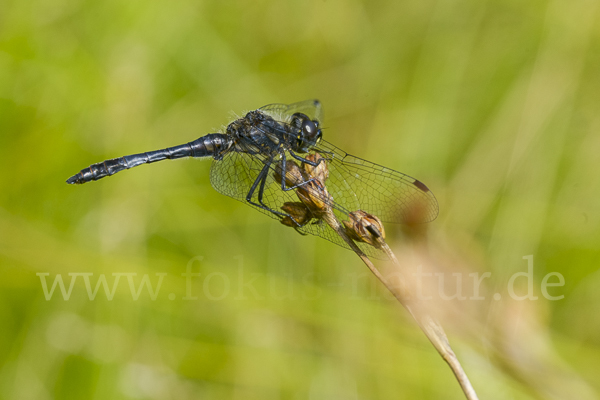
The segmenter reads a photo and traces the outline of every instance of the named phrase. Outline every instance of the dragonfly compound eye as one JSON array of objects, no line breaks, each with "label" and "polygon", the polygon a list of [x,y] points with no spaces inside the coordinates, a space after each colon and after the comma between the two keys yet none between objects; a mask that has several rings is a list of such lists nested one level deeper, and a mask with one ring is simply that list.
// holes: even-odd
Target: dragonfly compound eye
[{"label": "dragonfly compound eye", "polygon": [[303,121],[302,128],[302,132],[305,138],[311,141],[315,138],[316,135],[318,130],[313,121],[312,121],[307,118]]},{"label": "dragonfly compound eye", "polygon": [[314,145],[319,139],[321,135],[321,131],[318,127],[318,121],[311,121],[309,117],[302,113],[294,113],[290,124],[300,130],[296,136],[295,150],[301,152],[307,152],[309,146]]}]

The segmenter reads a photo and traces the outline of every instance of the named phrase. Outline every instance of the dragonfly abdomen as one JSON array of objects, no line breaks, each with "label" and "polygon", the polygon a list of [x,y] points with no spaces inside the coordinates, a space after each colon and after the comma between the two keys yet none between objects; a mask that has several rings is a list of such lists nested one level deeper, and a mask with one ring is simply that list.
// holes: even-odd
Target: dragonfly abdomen
[{"label": "dragonfly abdomen", "polygon": [[70,184],[81,184],[92,181],[98,180],[104,177],[113,175],[122,170],[129,169],[142,164],[151,163],[167,159],[175,159],[187,157],[192,157],[199,158],[211,156],[218,158],[221,152],[226,149],[231,145],[231,140],[226,135],[220,134],[209,134],[189,143],[159,150],[125,156],[118,158],[106,160],[102,162],[91,165],[69,178],[66,182]]}]

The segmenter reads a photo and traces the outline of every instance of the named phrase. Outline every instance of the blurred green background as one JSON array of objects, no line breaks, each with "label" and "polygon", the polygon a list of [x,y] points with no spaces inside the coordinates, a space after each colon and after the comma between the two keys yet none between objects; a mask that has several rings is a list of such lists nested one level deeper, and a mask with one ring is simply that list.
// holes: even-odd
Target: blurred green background
[{"label": "blurred green background", "polygon": [[[387,232],[400,257],[415,253],[426,266],[450,273],[492,272],[480,290],[485,300],[446,301],[436,306],[458,356],[482,399],[596,399],[600,391],[600,273],[599,155],[600,140],[600,30],[597,1],[434,0],[416,1],[153,1],[8,0],[0,8],[0,399],[463,399],[450,370],[401,307],[393,303],[354,254],[321,239],[302,236],[246,206],[215,192],[209,184],[210,161],[182,160],[145,166],[76,188],[63,182],[82,168],[105,159],[184,143],[221,128],[237,115],[265,104],[319,98],[325,107],[325,138],[352,153],[426,181],[439,200],[441,214],[430,226],[424,251],[393,226]],[[89,300],[83,275],[76,276],[69,300],[64,300],[58,287],[47,301],[41,283],[46,278],[49,288],[60,273],[69,289],[72,273],[87,273],[93,289],[101,273],[112,287],[115,273],[123,274],[110,301],[101,289],[94,300]],[[505,287],[513,273],[527,271],[526,255],[533,255],[535,301],[510,301]],[[564,275],[565,285],[548,289],[562,300],[544,300],[539,286],[549,271]],[[134,301],[127,280],[139,285],[145,273],[155,287],[163,279],[154,301],[145,289]],[[188,266],[197,274],[188,289],[183,274]]]}]

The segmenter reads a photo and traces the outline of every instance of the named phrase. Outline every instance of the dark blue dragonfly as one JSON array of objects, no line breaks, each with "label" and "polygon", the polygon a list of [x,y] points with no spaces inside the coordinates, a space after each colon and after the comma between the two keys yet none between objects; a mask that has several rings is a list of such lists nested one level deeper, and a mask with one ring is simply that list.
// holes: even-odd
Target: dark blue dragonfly
[{"label": "dark blue dragonfly", "polygon": [[[400,223],[422,223],[434,220],[438,213],[438,205],[434,195],[422,182],[404,174],[348,154],[323,139],[321,130],[322,110],[320,102],[314,99],[289,105],[281,104],[271,104],[250,112],[229,124],[224,133],[212,133],[188,143],[163,149],[111,159],[89,166],[67,180],[68,184],[80,184],[100,179],[139,165],[169,159],[188,157],[202,158],[213,157],[210,175],[211,184],[218,192],[243,202],[276,219],[292,221],[297,231],[322,237],[348,249],[348,244],[326,224],[316,218],[307,218],[302,221],[285,211],[284,204],[297,202],[295,190],[302,183],[290,187],[281,175],[281,170],[286,171],[286,165],[297,163],[316,165],[309,155],[318,154],[326,162],[329,173],[326,184],[330,197],[325,200],[331,203],[331,208],[340,220],[346,220],[350,212],[361,210],[376,216],[383,222]],[[382,252],[363,243],[359,247],[367,254],[381,258]]]}]

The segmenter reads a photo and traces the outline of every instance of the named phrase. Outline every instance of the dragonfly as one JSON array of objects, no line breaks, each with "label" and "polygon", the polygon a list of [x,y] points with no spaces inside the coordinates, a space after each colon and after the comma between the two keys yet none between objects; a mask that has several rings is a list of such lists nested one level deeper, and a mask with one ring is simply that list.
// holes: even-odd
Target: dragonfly
[{"label": "dragonfly", "polygon": [[[322,106],[318,100],[309,100],[291,104],[271,104],[249,112],[229,124],[223,132],[208,134],[188,143],[168,148],[120,157],[93,164],[70,177],[66,182],[70,184],[81,184],[97,180],[140,165],[168,159],[177,159],[187,157],[213,159],[210,172],[210,181],[213,188],[222,194],[245,203],[261,212],[283,222],[287,220],[300,234],[313,234],[348,249],[352,249],[332,228],[317,218],[306,218],[302,220],[286,211],[285,205],[297,202],[295,189],[309,181],[289,185],[280,171],[286,171],[286,166],[299,163],[315,166],[314,155],[318,154],[327,165],[328,175],[326,185],[329,195],[326,200],[337,218],[344,221],[354,211],[360,210],[376,216],[384,223],[424,223],[432,221],[437,217],[439,210],[436,198],[424,183],[407,175],[349,154],[323,139],[322,122]],[[381,250],[363,243],[357,243],[362,251],[377,258],[386,258]]]}]

